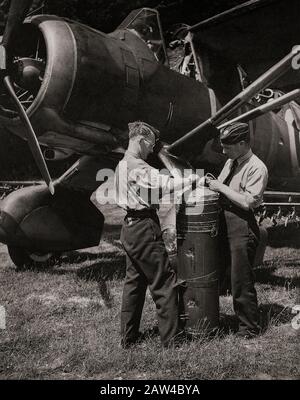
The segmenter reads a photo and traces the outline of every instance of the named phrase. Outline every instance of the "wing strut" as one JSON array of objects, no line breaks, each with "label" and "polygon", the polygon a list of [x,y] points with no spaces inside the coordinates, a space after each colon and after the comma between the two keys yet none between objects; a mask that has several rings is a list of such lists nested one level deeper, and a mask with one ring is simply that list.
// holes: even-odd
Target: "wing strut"
[{"label": "wing strut", "polygon": [[235,111],[249,101],[252,97],[272,83],[292,67],[292,62],[295,57],[299,58],[300,52],[300,46],[295,46],[288,55],[287,55],[263,74],[247,87],[221,108],[217,112],[216,114],[212,116],[166,148],[170,152],[175,152],[179,150],[183,144],[185,145],[193,140],[195,136],[200,134],[209,128],[215,128],[219,125]]},{"label": "wing strut", "polygon": [[283,95],[262,105],[257,107],[242,114],[218,126],[218,130],[219,129],[223,128],[231,123],[236,122],[247,122],[260,116],[264,114],[280,107],[291,101],[295,100],[295,99],[300,97],[300,89],[296,89]]}]

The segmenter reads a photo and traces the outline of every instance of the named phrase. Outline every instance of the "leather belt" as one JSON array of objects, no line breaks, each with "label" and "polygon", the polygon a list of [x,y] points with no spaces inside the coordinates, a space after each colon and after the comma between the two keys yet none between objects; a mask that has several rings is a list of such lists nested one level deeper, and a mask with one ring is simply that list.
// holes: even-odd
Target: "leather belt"
[{"label": "leather belt", "polygon": [[157,217],[157,214],[155,209],[143,209],[141,210],[127,210],[127,212],[126,217],[131,218],[150,218]]}]

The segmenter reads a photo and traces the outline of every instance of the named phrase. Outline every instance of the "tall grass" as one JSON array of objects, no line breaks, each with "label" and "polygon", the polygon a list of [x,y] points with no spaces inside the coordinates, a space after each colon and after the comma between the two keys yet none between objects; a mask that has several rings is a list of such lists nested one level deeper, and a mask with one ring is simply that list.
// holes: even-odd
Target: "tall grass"
[{"label": "tall grass", "polygon": [[119,347],[119,332],[120,306],[125,264],[124,255],[119,244],[119,231],[114,228],[119,220],[111,216],[108,229],[104,233],[104,239],[98,248],[70,253],[55,262],[54,266],[45,270],[31,270],[16,272],[8,257],[5,246],[0,247],[0,305],[6,306],[6,330],[0,330],[0,379],[174,379],[296,379],[300,377],[299,332],[291,327],[291,308],[295,305],[300,274],[298,249],[281,248],[277,249],[268,248],[265,264],[256,270],[258,295],[264,332],[255,339],[248,341],[234,337],[236,323],[233,313],[231,296],[221,296],[220,301],[221,331],[213,337],[205,333],[183,344],[178,348],[162,349],[157,331],[155,307],[148,292],[141,327],[146,339],[126,351]]}]

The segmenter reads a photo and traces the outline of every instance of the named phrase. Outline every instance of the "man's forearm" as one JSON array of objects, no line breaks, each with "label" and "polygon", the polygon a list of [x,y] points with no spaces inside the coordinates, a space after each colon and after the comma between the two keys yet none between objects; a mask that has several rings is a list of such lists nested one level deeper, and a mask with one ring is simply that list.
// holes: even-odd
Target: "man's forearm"
[{"label": "man's forearm", "polygon": [[219,191],[231,201],[238,206],[245,210],[249,210],[250,209],[249,204],[245,195],[237,192],[233,190],[229,187],[227,185],[221,184],[220,187]]},{"label": "man's forearm", "polygon": [[176,175],[172,178],[170,178],[170,181],[169,186],[170,192],[187,189],[193,186],[192,185],[192,184],[199,181],[199,176],[195,174],[191,174],[189,177],[185,178],[181,177],[180,175]]}]

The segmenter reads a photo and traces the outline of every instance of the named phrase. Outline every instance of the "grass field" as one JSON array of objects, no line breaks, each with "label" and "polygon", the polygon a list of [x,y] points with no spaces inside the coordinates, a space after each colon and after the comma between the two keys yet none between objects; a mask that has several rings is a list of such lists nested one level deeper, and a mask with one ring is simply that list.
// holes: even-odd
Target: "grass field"
[{"label": "grass field", "polygon": [[0,329],[0,379],[300,379],[299,329],[292,328],[292,308],[296,303],[300,274],[299,229],[284,242],[284,233],[280,233],[278,243],[267,249],[264,264],[256,270],[258,295],[264,331],[262,335],[252,341],[236,338],[233,332],[236,322],[233,314],[231,296],[221,296],[220,303],[223,332],[212,338],[205,334],[192,341],[184,343],[180,348],[161,349],[156,327],[155,308],[148,293],[141,328],[146,334],[145,340],[128,351],[119,348],[119,327],[121,295],[125,268],[125,258],[118,239],[123,213],[114,207],[108,206],[104,209],[106,220],[103,238],[99,247],[70,253],[57,260],[51,268],[16,272],[10,260],[5,246],[0,246],[0,305],[6,308],[6,329]]}]

